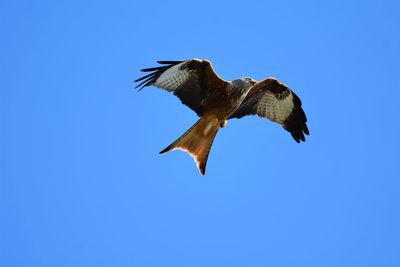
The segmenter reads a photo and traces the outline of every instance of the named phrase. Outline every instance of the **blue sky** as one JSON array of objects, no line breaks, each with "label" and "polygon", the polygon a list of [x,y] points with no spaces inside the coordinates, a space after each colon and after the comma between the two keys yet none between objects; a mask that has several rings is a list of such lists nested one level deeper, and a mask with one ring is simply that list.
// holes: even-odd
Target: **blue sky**
[{"label": "blue sky", "polygon": [[[400,266],[400,214],[399,127],[400,65],[399,4],[394,1],[199,1],[191,3],[184,1],[4,1],[0,3],[1,56],[0,75],[2,83],[0,94],[0,266],[334,266]],[[232,120],[218,133],[211,151],[205,178],[199,175],[191,157],[179,150],[160,156],[159,151],[174,140],[197,120],[196,115],[172,95],[153,87],[136,92],[133,81],[141,75],[138,69],[153,66],[156,60],[176,60],[203,57],[210,60],[218,74],[228,80],[248,75],[258,80],[271,76],[279,78],[300,96],[309,120],[310,135],[305,143],[297,144],[277,125],[255,117]]]}]

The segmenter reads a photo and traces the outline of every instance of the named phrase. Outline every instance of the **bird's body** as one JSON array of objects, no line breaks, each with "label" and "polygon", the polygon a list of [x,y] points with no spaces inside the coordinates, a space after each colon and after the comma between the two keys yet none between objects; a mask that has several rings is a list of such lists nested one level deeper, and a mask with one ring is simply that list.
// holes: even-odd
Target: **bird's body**
[{"label": "bird's body", "polygon": [[308,134],[305,115],[302,109],[300,100],[293,92],[274,78],[269,78],[259,83],[249,77],[236,79],[230,82],[223,80],[214,72],[209,61],[205,60],[194,59],[183,61],[159,61],[160,64],[167,65],[141,70],[150,73],[134,82],[143,81],[136,87],[153,85],[174,93],[183,103],[196,112],[200,119],[187,131],[173,143],[159,153],[165,153],[174,149],[180,149],[186,151],[194,158],[200,173],[204,175],[208,156],[212,143],[220,127],[224,127],[228,118],[240,118],[244,116],[256,114],[281,124],[285,129],[289,131],[297,142],[305,140],[303,133]]}]

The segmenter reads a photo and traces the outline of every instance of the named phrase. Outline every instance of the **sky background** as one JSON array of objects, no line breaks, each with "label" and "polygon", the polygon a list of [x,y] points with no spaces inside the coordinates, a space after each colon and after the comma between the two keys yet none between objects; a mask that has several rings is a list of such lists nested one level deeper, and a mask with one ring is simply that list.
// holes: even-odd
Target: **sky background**
[{"label": "sky background", "polygon": [[[0,1],[0,80],[0,266],[175,266],[353,266],[400,266],[400,177],[399,162],[400,34],[399,2],[395,1],[204,1]],[[209,157],[206,177],[200,176],[191,157],[179,150],[161,156],[157,153],[173,141],[197,120],[196,115],[172,95],[150,86],[137,93],[133,81],[141,75],[138,69],[155,66],[155,60],[176,60],[202,57],[211,60],[217,73],[227,80],[247,76],[260,80],[270,76],[279,78],[299,95],[308,116],[310,135],[305,143],[298,144],[280,126],[256,117],[228,121],[227,127],[219,131]]]}]

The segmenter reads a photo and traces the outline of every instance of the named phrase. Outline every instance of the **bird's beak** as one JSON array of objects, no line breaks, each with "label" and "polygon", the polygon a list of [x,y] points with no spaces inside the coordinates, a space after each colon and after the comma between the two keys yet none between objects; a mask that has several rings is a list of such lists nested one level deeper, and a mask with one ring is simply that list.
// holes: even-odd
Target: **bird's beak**
[{"label": "bird's beak", "polygon": [[252,79],[251,82],[252,85],[254,85],[258,82],[256,80]]}]

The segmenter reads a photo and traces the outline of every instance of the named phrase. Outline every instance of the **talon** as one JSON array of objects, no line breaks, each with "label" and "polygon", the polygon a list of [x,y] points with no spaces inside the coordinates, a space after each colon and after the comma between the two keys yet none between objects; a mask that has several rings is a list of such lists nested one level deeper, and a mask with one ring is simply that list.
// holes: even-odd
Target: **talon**
[{"label": "talon", "polygon": [[224,128],[227,124],[227,121],[225,120],[222,122],[220,122],[220,128]]}]

